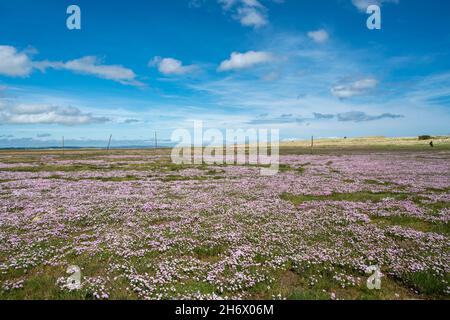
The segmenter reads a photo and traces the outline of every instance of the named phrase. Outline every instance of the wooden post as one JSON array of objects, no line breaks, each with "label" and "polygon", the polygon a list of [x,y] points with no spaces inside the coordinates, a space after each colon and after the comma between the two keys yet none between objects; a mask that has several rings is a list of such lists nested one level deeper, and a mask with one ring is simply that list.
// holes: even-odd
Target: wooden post
[{"label": "wooden post", "polygon": [[110,147],[110,146],[112,138],[112,133],[109,138],[108,147],[107,145],[107,150],[109,153]]},{"label": "wooden post", "polygon": [[311,139],[311,154],[313,154],[314,142],[314,136],[312,136]]},{"label": "wooden post", "polygon": [[64,139],[64,135],[62,138],[62,154],[64,157],[65,150]]},{"label": "wooden post", "polygon": [[157,133],[155,130],[155,149],[159,148],[158,147],[158,144]]}]

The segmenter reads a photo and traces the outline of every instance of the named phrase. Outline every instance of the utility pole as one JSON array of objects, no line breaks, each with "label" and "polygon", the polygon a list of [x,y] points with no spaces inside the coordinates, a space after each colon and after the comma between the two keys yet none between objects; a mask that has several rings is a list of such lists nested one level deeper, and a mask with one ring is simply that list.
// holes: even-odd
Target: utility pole
[{"label": "utility pole", "polygon": [[64,157],[64,151],[65,153],[64,147],[65,149],[64,142],[64,135],[62,138],[62,154]]},{"label": "utility pole", "polygon": [[159,148],[158,147],[158,142],[157,133],[155,130],[155,149]]},{"label": "utility pole", "polygon": [[312,136],[311,139],[311,154],[313,154],[314,142],[314,136]]},{"label": "utility pole", "polygon": [[109,153],[110,147],[110,146],[112,138],[112,133],[109,138],[108,147],[107,145],[107,150]]}]

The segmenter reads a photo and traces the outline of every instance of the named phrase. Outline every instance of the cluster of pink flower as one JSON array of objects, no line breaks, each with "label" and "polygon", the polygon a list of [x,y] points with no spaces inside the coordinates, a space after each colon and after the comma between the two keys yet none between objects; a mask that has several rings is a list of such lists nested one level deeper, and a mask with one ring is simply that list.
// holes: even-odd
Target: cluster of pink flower
[{"label": "cluster of pink flower", "polygon": [[[17,289],[27,285],[31,272],[14,279],[17,270],[33,270],[49,266],[61,268],[86,261],[99,264],[102,274],[84,274],[86,286],[97,299],[108,299],[120,281],[125,290],[142,299],[223,299],[252,297],[252,290],[261,284],[269,288],[276,284],[279,271],[291,269],[300,273],[307,266],[320,266],[331,274],[338,287],[346,288],[361,285],[367,266],[380,265],[385,275],[401,280],[408,287],[420,288],[411,275],[422,272],[442,283],[435,295],[448,294],[450,262],[448,233],[434,226],[449,226],[450,163],[448,154],[384,154],[334,156],[282,156],[283,170],[274,177],[261,176],[256,166],[205,166],[159,170],[121,170],[116,167],[147,163],[164,163],[160,156],[112,155],[97,159],[65,161],[55,158],[46,158],[46,165],[65,166],[86,165],[79,170],[62,170],[57,172],[13,170],[14,164],[0,164],[0,280],[4,288]],[[402,217],[429,226],[430,230],[417,230],[413,224],[396,225],[393,217]],[[352,199],[352,193],[385,194],[382,199]],[[313,274],[307,283],[316,286],[320,274]],[[304,201],[290,201],[286,194]]]}]

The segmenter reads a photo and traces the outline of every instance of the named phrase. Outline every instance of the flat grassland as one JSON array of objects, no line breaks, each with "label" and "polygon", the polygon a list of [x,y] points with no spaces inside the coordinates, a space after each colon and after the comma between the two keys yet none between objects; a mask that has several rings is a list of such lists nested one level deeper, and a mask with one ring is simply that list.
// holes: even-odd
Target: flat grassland
[{"label": "flat grassland", "polygon": [[[174,165],[169,158],[170,150],[69,150],[0,150],[0,299],[331,299],[446,299],[450,297],[449,219],[450,215],[450,138],[433,139],[434,149],[427,142],[411,138],[397,139],[374,138],[315,141],[313,150],[310,141],[282,143],[280,173],[272,177],[262,176],[257,165]],[[379,266],[383,275],[380,290],[368,290],[366,282],[369,276],[365,271],[370,266]],[[78,266],[81,270],[81,287],[74,291],[67,286],[68,266]]]}]

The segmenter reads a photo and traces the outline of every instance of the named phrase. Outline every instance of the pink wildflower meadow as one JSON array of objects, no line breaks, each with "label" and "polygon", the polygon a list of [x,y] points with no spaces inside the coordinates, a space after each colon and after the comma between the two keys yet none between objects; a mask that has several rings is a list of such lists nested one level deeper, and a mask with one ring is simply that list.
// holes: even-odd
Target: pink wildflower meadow
[{"label": "pink wildflower meadow", "polygon": [[[384,275],[383,280],[395,296],[427,298],[449,297],[450,254],[449,250],[450,154],[405,153],[336,156],[306,155],[281,157],[282,170],[274,177],[261,176],[256,166],[219,166],[175,167],[164,156],[114,155],[78,160],[56,157],[36,158],[28,163],[0,162],[0,294],[3,298],[19,297],[38,285],[45,286],[55,299],[73,298],[201,299],[290,298],[302,297],[332,299],[351,298],[350,293],[359,290],[358,296],[365,295],[366,267],[379,264]],[[63,289],[68,265],[79,265],[82,273],[82,286],[76,293]]]}]

